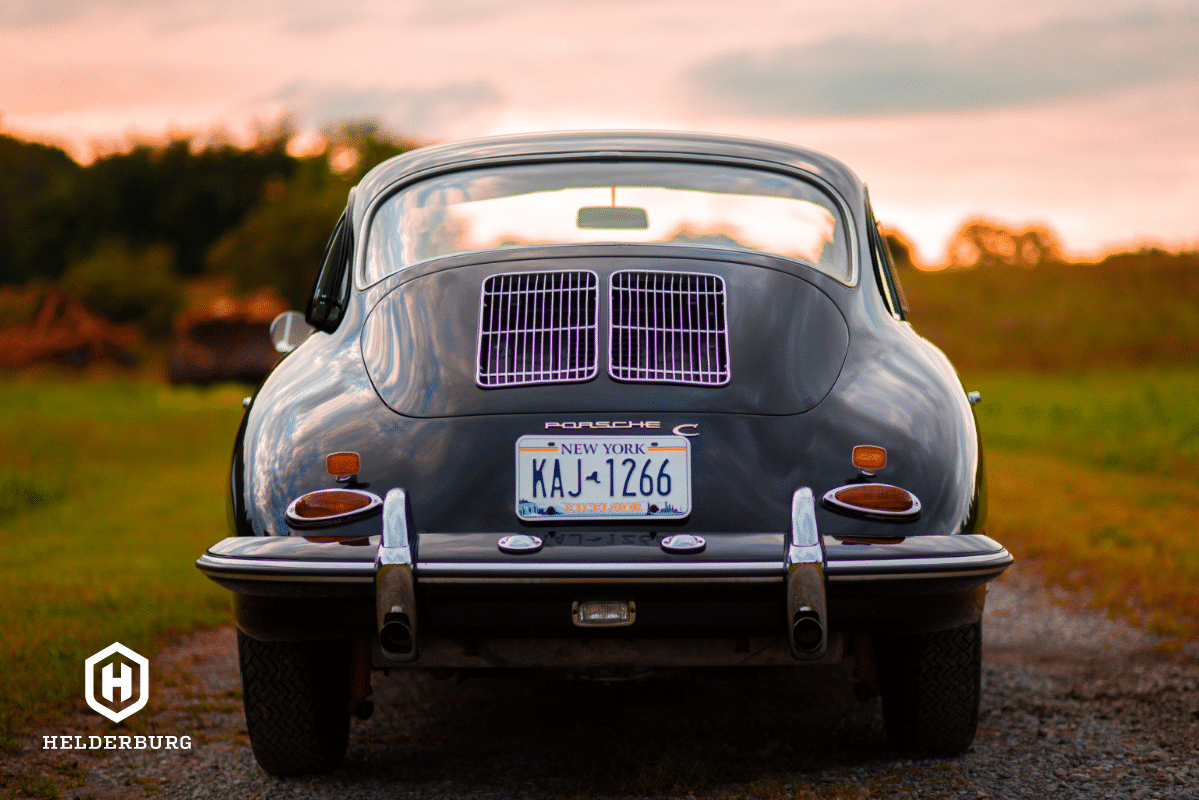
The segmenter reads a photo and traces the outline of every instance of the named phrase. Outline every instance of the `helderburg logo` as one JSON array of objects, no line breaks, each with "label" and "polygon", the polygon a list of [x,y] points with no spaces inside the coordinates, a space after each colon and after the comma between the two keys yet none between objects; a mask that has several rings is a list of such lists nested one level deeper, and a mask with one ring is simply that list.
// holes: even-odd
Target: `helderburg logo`
[{"label": "helderburg logo", "polygon": [[[91,708],[113,722],[118,723],[145,707],[149,698],[149,660],[119,643],[114,643],[85,660],[85,699]],[[187,735],[129,735],[53,734],[43,736],[43,748],[59,750],[161,750],[192,749],[192,737]]]},{"label": "helderburg logo", "polygon": [[120,722],[143,708],[149,700],[149,660],[118,642],[111,645],[93,655],[85,661],[85,699],[91,708],[115,723]]}]

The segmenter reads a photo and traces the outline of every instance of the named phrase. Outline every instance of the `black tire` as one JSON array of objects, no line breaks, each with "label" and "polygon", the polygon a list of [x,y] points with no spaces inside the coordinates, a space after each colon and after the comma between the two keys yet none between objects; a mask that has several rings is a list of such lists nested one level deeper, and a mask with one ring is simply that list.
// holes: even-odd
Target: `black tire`
[{"label": "black tire", "polygon": [[946,631],[880,638],[878,652],[884,721],[888,739],[894,748],[923,755],[938,756],[958,755],[973,743],[977,726],[981,688],[981,621]]},{"label": "black tire", "polygon": [[287,642],[261,641],[248,636],[238,630],[238,644],[246,723],[254,755],[258,763],[266,772],[276,775],[292,775],[328,772],[336,767],[343,758],[348,744],[350,655],[349,642]]}]

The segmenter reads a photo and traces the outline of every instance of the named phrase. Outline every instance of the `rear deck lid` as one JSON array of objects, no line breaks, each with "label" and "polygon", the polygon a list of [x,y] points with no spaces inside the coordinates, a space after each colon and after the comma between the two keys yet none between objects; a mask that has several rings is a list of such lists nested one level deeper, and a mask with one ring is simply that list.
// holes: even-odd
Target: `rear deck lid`
[{"label": "rear deck lid", "polygon": [[571,255],[493,260],[478,256],[411,279],[384,296],[365,320],[361,343],[366,368],[381,398],[393,410],[411,417],[434,417],[510,413],[606,413],[678,411],[785,415],[806,412],[826,397],[838,375],[848,350],[848,328],[837,306],[820,288],[790,272],[720,258],[715,251],[705,259],[672,255]]}]

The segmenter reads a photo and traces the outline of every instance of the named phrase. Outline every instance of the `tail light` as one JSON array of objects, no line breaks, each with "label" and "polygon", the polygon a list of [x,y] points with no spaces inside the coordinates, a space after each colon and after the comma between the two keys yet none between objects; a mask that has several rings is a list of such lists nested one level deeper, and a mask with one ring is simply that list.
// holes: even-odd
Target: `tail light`
[{"label": "tail light", "polygon": [[366,491],[351,489],[325,489],[311,492],[301,496],[291,503],[286,512],[286,518],[289,525],[298,528],[309,528],[340,524],[369,516],[382,508],[382,500],[377,496]]},{"label": "tail light", "polygon": [[902,488],[882,483],[866,483],[843,486],[829,491],[823,497],[824,504],[833,509],[873,519],[899,520],[910,520],[918,518],[921,512],[920,502],[914,494]]}]

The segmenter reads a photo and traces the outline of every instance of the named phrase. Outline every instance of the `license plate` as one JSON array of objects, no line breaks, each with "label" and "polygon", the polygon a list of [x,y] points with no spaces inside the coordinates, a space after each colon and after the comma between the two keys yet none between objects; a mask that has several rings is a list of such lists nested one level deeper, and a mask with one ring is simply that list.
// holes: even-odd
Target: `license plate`
[{"label": "license plate", "polygon": [[686,517],[691,511],[691,476],[690,441],[684,436],[550,436],[521,436],[516,443],[516,507],[518,517],[525,520],[640,519],[676,519]]}]

